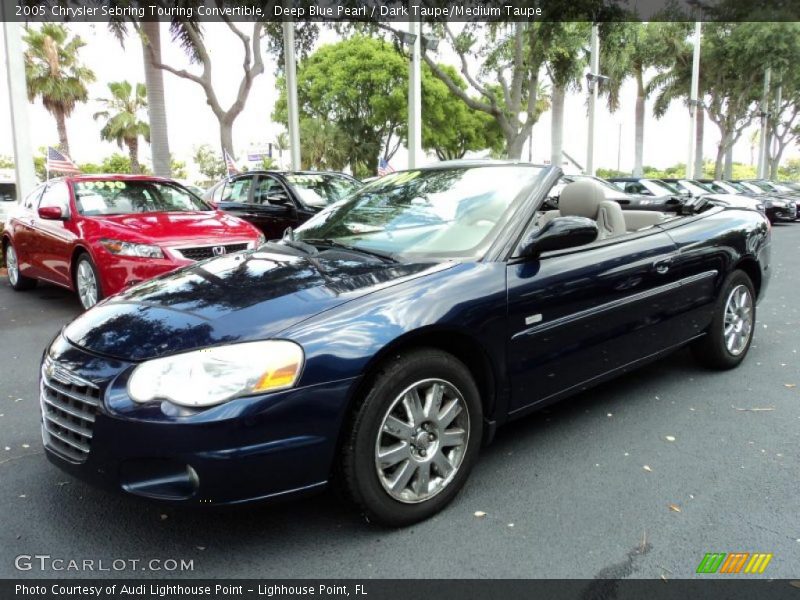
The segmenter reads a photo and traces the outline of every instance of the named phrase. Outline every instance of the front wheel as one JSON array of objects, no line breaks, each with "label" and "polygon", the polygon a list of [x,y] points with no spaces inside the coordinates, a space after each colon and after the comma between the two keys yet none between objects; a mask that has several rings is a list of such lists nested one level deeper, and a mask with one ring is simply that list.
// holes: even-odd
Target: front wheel
[{"label": "front wheel", "polygon": [[15,249],[10,240],[5,247],[5,256],[9,282],[12,288],[16,291],[21,291],[34,288],[37,284],[37,280],[25,276],[20,273],[19,262]]},{"label": "front wheel", "polygon": [[431,348],[397,356],[379,372],[353,419],[343,445],[342,468],[343,483],[349,495],[369,520],[392,526],[405,526],[425,519],[444,508],[456,495],[465,482],[478,454],[482,433],[482,411],[478,389],[468,369],[452,355]]},{"label": "front wheel", "polygon": [[693,344],[692,349],[695,356],[705,366],[716,369],[728,369],[738,366],[747,354],[752,341],[756,319],[755,292],[752,282],[746,273],[739,269],[730,274],[721,287],[721,293],[717,301],[714,318],[705,336]]},{"label": "front wheel", "polygon": [[84,309],[89,309],[102,299],[102,293],[96,268],[87,254],[82,254],[79,258],[76,264],[75,281],[75,287],[82,305]]}]

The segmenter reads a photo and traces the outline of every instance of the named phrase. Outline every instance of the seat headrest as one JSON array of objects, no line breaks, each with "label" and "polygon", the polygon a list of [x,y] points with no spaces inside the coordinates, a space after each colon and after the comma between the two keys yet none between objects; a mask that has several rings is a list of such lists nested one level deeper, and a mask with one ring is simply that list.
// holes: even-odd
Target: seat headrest
[{"label": "seat headrest", "polygon": [[559,200],[559,210],[563,216],[579,216],[596,219],[600,203],[605,200],[603,188],[600,184],[591,179],[580,179],[566,185],[561,192]]}]

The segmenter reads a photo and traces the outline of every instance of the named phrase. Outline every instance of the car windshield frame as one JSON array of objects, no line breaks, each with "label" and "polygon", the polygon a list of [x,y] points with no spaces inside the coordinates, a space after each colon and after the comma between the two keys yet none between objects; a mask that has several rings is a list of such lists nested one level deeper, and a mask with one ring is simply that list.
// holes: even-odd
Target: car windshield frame
[{"label": "car windshield frame", "polygon": [[[481,260],[508,225],[519,208],[541,184],[548,172],[548,167],[529,164],[510,163],[498,165],[468,165],[455,167],[422,169],[394,172],[367,184],[351,196],[324,209],[293,232],[293,240],[319,245],[328,249],[336,248],[384,255],[395,260]],[[473,235],[473,243],[465,247],[448,246],[448,242],[463,240],[466,233]],[[497,169],[516,169],[516,173],[490,174],[486,171]],[[360,221],[348,221],[346,216],[357,214]],[[475,238],[483,227],[484,235]],[[437,241],[442,243],[441,247],[434,247]],[[470,218],[475,224],[466,224]]]},{"label": "car windshield frame", "polygon": [[657,190],[663,190],[664,193],[657,194],[653,194],[657,196],[664,196],[679,193],[676,187],[659,179],[654,179],[646,178],[640,180],[644,186],[649,188],[651,192],[655,191],[648,186],[651,186]]},{"label": "car windshield frame", "polygon": [[[162,213],[199,212],[214,211],[207,203],[195,194],[176,182],[163,181],[152,179],[126,179],[92,178],[72,181],[71,185],[78,214],[85,217],[100,217],[124,215],[136,215]],[[167,188],[178,192],[189,199],[191,208],[182,208],[175,205],[168,206],[164,204],[158,206],[154,204],[152,209],[142,210],[107,210],[112,199],[111,195],[116,189],[117,195],[125,189],[140,187],[138,192],[145,201],[151,202],[157,198],[159,202],[163,202],[164,197],[161,188]],[[84,205],[90,194],[101,199],[104,203],[102,209],[99,204],[95,202],[95,209],[89,209]],[[150,198],[145,197],[145,191],[149,194]],[[81,197],[85,193],[87,197]]]},{"label": "car windshield frame", "polygon": [[[324,208],[347,198],[362,188],[364,184],[356,179],[343,174],[328,172],[321,172],[317,173],[288,173],[283,175],[286,184],[290,186],[302,203],[313,208]],[[303,184],[303,180],[307,181],[312,179],[321,180],[326,180],[323,184],[326,188],[334,181],[350,184],[351,188],[349,191],[337,197],[328,197],[324,198],[318,194],[316,190]],[[320,197],[323,201],[318,203],[309,192]]]}]

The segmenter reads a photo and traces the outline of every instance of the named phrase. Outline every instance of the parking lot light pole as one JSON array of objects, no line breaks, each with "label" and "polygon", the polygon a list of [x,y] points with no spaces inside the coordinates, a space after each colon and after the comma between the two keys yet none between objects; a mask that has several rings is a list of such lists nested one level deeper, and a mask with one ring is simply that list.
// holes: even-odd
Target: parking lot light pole
[{"label": "parking lot light pole", "polygon": [[0,6],[0,19],[3,23],[5,52],[11,123],[11,129],[14,157],[17,198],[22,198],[32,191],[36,183],[27,110],[28,104],[23,54],[20,32],[22,24],[11,21],[10,15],[6,15],[6,10],[10,8],[8,3],[2,2]]},{"label": "parking lot light pole", "polygon": [[700,103],[698,99],[699,93],[699,78],[700,56],[702,29],[702,24],[698,21],[695,25],[693,56],[691,85],[690,89],[689,112],[689,132],[687,162],[685,172],[687,179],[700,178],[703,174],[694,172],[696,133],[696,112]]},{"label": "parking lot light pole", "polygon": [[408,26],[409,36],[408,35],[410,49],[408,101],[408,168],[418,167],[422,158],[421,139],[421,118],[422,114],[421,103],[421,44],[422,40],[421,31],[421,24],[419,20],[409,22]]},{"label": "parking lot light pole", "polygon": [[762,99],[760,109],[761,124],[760,129],[759,155],[757,174],[759,179],[765,178],[767,171],[766,167],[768,146],[767,145],[769,118],[769,93],[771,74],[771,70],[768,66],[764,75],[764,85]]},{"label": "parking lot light pole", "polygon": [[589,175],[595,175],[594,160],[595,130],[595,112],[598,95],[599,55],[599,38],[598,23],[593,23],[591,28],[590,49],[591,54],[590,59],[590,74],[587,76],[590,94],[589,98],[588,115],[587,156],[585,173]]},{"label": "parking lot light pole", "polygon": [[291,170],[300,170],[301,164],[298,105],[296,73],[296,54],[294,32],[294,21],[287,20],[283,22],[283,33],[288,112],[288,129],[291,165]]}]

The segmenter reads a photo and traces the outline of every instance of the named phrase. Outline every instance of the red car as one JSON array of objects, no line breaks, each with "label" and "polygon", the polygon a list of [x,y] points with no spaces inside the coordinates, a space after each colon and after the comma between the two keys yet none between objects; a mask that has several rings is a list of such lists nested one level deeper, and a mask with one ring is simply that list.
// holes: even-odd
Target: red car
[{"label": "red car", "polygon": [[2,243],[10,284],[16,290],[30,289],[41,279],[76,291],[83,306],[88,309],[103,298],[135,284],[202,259],[256,247],[265,238],[254,226],[223,212],[214,210],[185,188],[171,180],[148,176],[84,175],[51,180],[39,186],[18,205],[7,218]]}]

